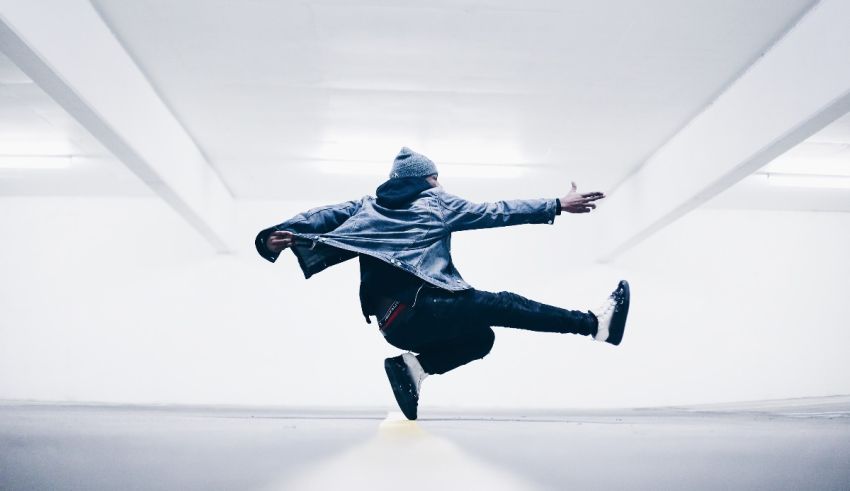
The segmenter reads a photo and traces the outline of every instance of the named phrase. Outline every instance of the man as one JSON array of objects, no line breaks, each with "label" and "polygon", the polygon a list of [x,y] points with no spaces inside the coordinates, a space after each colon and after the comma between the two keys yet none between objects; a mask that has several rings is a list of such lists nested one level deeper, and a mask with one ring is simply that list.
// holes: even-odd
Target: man
[{"label": "man", "polygon": [[437,168],[429,158],[404,147],[394,160],[389,179],[376,189],[376,198],[367,195],[359,200],[311,209],[258,234],[254,243],[260,255],[273,263],[286,247],[293,251],[306,278],[330,266],[359,256],[361,274],[360,295],[361,309],[368,324],[374,315],[383,336],[393,346],[410,352],[385,360],[385,368],[396,400],[407,418],[416,419],[421,383],[430,374],[442,374],[488,354],[494,342],[493,325],[543,332],[574,333],[617,345],[623,336],[630,300],[628,282],[622,281],[599,309],[585,313],[542,304],[509,292],[494,293],[476,290],[464,281],[452,262],[450,251],[451,233],[456,231],[524,224],[551,223],[560,212],[587,213],[596,208],[594,202],[604,197],[601,192],[578,193],[574,182],[569,193],[558,199],[539,199],[473,203],[445,192],[438,182]]}]

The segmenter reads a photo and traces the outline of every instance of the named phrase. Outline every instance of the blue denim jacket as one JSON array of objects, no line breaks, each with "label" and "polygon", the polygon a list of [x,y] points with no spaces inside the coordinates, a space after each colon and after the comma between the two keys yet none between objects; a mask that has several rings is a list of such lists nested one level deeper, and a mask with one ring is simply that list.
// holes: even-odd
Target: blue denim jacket
[{"label": "blue denim jacket", "polygon": [[265,229],[258,234],[255,243],[259,254],[273,263],[279,256],[265,248],[266,237],[275,230],[291,231],[295,238],[292,248],[306,279],[327,268],[362,254],[370,255],[404,270],[435,286],[453,291],[471,288],[463,279],[453,264],[451,256],[451,233],[457,231],[527,224],[547,223],[552,224],[556,215],[556,199],[538,199],[499,201],[492,203],[473,203],[445,192],[441,186],[424,190],[415,200],[400,208],[393,209],[380,206],[372,196],[365,196],[359,200],[314,208],[298,215],[276,226]]}]

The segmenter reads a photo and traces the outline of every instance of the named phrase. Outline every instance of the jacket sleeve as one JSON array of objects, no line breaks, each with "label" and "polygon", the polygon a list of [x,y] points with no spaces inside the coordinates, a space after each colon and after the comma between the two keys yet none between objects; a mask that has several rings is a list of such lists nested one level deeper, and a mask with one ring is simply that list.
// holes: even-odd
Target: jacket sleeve
[{"label": "jacket sleeve", "polygon": [[273,231],[284,230],[296,233],[311,234],[320,234],[332,231],[339,226],[358,211],[362,205],[362,201],[349,201],[342,203],[314,208],[300,214],[278,225],[267,228],[259,232],[255,239],[255,246],[259,255],[271,262],[275,262],[279,255],[266,248],[266,239]]},{"label": "jacket sleeve", "polygon": [[556,199],[537,199],[498,201],[491,203],[474,203],[453,195],[442,192],[437,197],[444,223],[450,231],[456,231],[509,226],[523,224],[553,223],[555,215],[559,213]]}]

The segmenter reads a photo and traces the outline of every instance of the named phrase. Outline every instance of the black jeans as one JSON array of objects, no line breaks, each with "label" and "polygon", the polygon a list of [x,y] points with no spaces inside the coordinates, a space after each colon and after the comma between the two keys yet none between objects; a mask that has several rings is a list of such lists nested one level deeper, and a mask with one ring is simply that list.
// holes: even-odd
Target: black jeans
[{"label": "black jeans", "polygon": [[427,285],[421,289],[413,306],[405,311],[385,329],[385,339],[397,348],[419,353],[417,357],[424,370],[430,374],[442,374],[476,359],[482,358],[490,352],[496,336],[490,326],[502,326],[540,332],[571,333],[586,335],[596,334],[597,318],[591,313],[572,311],[540,303],[510,292],[495,293],[473,289],[452,292]]}]

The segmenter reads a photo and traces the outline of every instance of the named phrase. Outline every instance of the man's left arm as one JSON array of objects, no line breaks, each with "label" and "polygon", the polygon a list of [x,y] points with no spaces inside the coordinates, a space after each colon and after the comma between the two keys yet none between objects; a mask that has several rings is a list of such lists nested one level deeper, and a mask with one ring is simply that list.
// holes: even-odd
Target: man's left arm
[{"label": "man's left arm", "polygon": [[468,201],[460,197],[443,192],[438,198],[443,220],[447,228],[451,231],[458,231],[510,226],[522,224],[551,223],[559,212],[559,207],[556,199],[500,200],[502,201],[476,203]]},{"label": "man's left arm", "polygon": [[334,230],[359,210],[362,204],[362,199],[314,208],[300,214],[278,225],[264,229],[258,233],[255,239],[255,247],[261,256],[271,262],[275,262],[282,250],[289,245],[291,241],[280,240],[279,244],[285,244],[278,250],[273,250],[268,247],[269,236],[276,232],[287,232],[311,234],[321,234]]},{"label": "man's left arm", "polygon": [[459,197],[443,192],[439,193],[438,197],[444,221],[449,230],[455,231],[509,226],[523,224],[554,223],[554,217],[564,211],[571,213],[587,213],[596,207],[594,201],[605,197],[602,192],[577,193],[576,186],[573,182],[571,191],[562,198],[550,199],[538,199],[499,201],[491,203],[473,203]]}]

